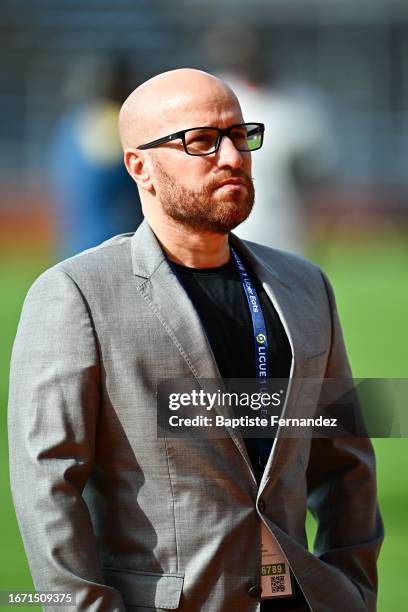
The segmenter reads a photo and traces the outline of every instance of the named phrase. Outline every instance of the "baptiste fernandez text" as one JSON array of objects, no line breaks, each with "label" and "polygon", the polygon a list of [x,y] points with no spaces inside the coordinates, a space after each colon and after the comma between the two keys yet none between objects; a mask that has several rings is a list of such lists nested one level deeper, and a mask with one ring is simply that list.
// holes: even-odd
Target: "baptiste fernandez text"
[{"label": "baptiste fernandez text", "polygon": [[264,428],[269,426],[276,427],[308,428],[323,427],[338,427],[337,418],[324,418],[321,416],[314,418],[282,418],[272,414],[269,418],[257,416],[253,417],[245,416],[229,418],[221,415],[217,415],[213,417],[198,415],[194,417],[181,417],[177,415],[170,415],[168,424],[172,427],[225,427],[234,429],[237,428]]}]

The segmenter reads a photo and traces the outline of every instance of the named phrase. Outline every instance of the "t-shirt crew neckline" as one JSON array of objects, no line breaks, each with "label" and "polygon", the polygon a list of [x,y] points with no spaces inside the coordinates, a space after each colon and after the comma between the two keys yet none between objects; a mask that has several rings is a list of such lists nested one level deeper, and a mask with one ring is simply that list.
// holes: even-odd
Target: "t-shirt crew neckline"
[{"label": "t-shirt crew neckline", "polygon": [[170,264],[182,272],[196,273],[202,275],[207,275],[218,274],[229,270],[234,267],[232,257],[230,257],[229,261],[221,265],[216,267],[206,268],[199,268],[191,267],[171,261],[170,260]]}]

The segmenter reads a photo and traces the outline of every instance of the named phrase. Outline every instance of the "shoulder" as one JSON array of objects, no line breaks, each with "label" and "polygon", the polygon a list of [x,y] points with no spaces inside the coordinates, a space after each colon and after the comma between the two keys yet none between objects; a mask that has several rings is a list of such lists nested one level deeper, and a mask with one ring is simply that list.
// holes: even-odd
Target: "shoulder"
[{"label": "shoulder", "polygon": [[298,255],[248,241],[240,241],[253,264],[260,261],[264,270],[268,270],[271,274],[270,278],[274,277],[279,280],[279,284],[288,288],[291,295],[295,300],[322,312],[330,312],[335,305],[334,293],[329,280],[320,267],[314,263]]},{"label": "shoulder", "polygon": [[99,245],[60,262],[48,269],[39,276],[31,287],[30,292],[38,290],[40,288],[52,290],[58,284],[75,285],[79,288],[89,289],[114,282],[115,280],[131,273],[131,240],[134,233],[128,233],[115,236]]},{"label": "shoulder", "polygon": [[323,281],[321,268],[314,263],[296,254],[276,249],[246,240],[242,240],[242,242],[248,250],[272,270],[279,278],[284,283],[298,283],[296,282],[306,283],[309,281],[322,283]]}]

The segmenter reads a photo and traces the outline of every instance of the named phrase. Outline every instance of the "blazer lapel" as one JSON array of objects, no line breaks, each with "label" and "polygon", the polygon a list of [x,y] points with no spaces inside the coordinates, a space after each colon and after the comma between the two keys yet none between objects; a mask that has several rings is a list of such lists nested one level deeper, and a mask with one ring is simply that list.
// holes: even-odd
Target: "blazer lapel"
[{"label": "blazer lapel", "polygon": [[157,240],[146,221],[138,229],[132,240],[132,257],[134,274],[138,276],[138,289],[149,304],[160,321],[175,343],[181,355],[196,379],[215,378],[220,378],[220,374],[209,343],[197,314],[187,294],[183,289],[168,263],[166,258]]},{"label": "blazer lapel", "polygon": [[[292,352],[292,360],[289,384],[281,416],[287,416],[293,413],[301,385],[299,379],[303,373],[301,365],[305,351],[305,333],[302,322],[302,306],[287,280],[280,277],[276,269],[269,264],[263,261],[249,245],[232,234],[231,242],[250,264],[253,270],[272,302],[279,316],[288,338]],[[289,440],[284,438],[280,438],[280,428],[278,428],[269,458],[259,488],[259,495],[267,483],[271,481],[273,474],[273,469],[277,462],[278,457]]]},{"label": "blazer lapel", "polygon": [[[191,372],[202,388],[205,388],[205,379],[217,379],[221,382],[221,376],[210,345],[199,317],[191,301],[172,270],[155,236],[148,223],[144,221],[132,238],[132,263],[134,275],[137,277],[138,289],[179,350],[181,356],[187,364]],[[236,429],[226,428],[251,472],[254,479],[251,463],[242,437]],[[231,410],[226,406],[217,406],[216,409],[219,414],[229,418],[234,416]]]}]

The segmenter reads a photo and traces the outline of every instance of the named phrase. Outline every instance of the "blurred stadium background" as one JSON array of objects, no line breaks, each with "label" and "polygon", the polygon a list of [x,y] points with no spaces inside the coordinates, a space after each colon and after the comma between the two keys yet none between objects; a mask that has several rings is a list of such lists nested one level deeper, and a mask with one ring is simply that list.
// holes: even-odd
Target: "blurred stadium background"
[{"label": "blurred stadium background", "polygon": [[[164,70],[187,65],[212,70],[218,68],[204,41],[206,31],[232,25],[251,27],[262,42],[264,75],[278,73],[282,82],[320,93],[329,112],[337,149],[335,178],[325,189],[313,192],[307,201],[311,240],[307,255],[326,270],[334,285],[355,377],[403,378],[408,376],[407,341],[408,283],[408,4],[403,0],[250,0],[167,0],[80,0],[0,0],[0,174],[2,182],[0,208],[1,340],[0,351],[1,453],[2,501],[0,507],[1,548],[0,567],[0,591],[32,589],[32,585],[13,511],[8,483],[6,428],[7,376],[11,347],[24,295],[34,278],[56,259],[56,214],[48,185],[49,145],[62,110],[71,66],[92,54],[105,58],[124,57],[129,58],[128,92],[141,80]],[[408,528],[406,519],[408,502],[407,440],[376,440],[380,500],[386,529],[386,538],[380,559],[380,612],[407,609],[406,589]],[[245,50],[245,36],[239,46]]]}]

